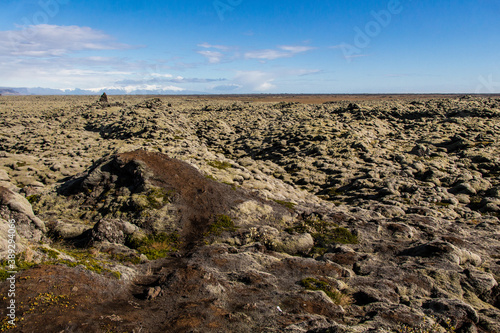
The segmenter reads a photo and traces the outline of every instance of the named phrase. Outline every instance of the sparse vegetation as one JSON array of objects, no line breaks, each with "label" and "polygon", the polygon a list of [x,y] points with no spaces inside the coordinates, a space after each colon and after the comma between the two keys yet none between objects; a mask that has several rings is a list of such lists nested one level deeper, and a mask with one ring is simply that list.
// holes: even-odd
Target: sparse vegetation
[{"label": "sparse vegetation", "polygon": [[45,264],[62,264],[71,267],[82,266],[86,269],[90,271],[94,272],[98,274],[106,273],[110,273],[115,277],[115,272],[102,266],[106,263],[101,260],[96,259],[96,256],[88,250],[66,249],[59,249],[59,251],[73,257],[76,261],[72,261],[67,259],[58,259],[51,261],[42,263]]},{"label": "sparse vegetation", "polygon": [[175,232],[173,233],[160,233],[145,237],[146,238],[139,239],[128,237],[125,245],[131,248],[135,249],[140,253],[146,255],[147,259],[153,260],[165,257],[169,253],[178,251],[180,244],[180,235]]},{"label": "sparse vegetation", "polygon": [[331,197],[339,196],[343,194],[343,191],[342,191],[336,187],[333,187],[328,190],[328,195]]},{"label": "sparse vegetation", "polygon": [[328,283],[326,281],[322,281],[314,278],[305,278],[298,283],[307,290],[316,291],[323,291],[334,303],[339,305],[346,306],[352,304],[352,296],[344,294],[334,288]]},{"label": "sparse vegetation", "polygon": [[224,232],[232,232],[237,230],[237,227],[235,227],[234,223],[230,217],[226,215],[220,215],[216,216],[215,222],[210,225],[209,230],[206,235],[215,235],[219,236]]},{"label": "sparse vegetation", "polygon": [[207,161],[207,163],[208,165],[218,169],[221,170],[226,170],[232,167],[232,164],[224,161],[220,161],[214,160],[212,161]]},{"label": "sparse vegetation", "polygon": [[295,226],[285,229],[286,232],[291,233],[310,233],[314,240],[314,246],[311,251],[310,255],[323,255],[332,244],[357,244],[358,240],[357,236],[351,233],[348,229],[341,227],[334,223],[330,223],[314,217],[306,220]]},{"label": "sparse vegetation", "polygon": [[[398,327],[397,333],[429,333],[440,332],[444,329],[446,333],[453,333],[456,331],[456,327],[452,325],[451,321],[452,320],[448,318],[444,324],[444,327],[438,324],[433,316],[430,317],[424,316],[421,323],[416,326],[412,326],[404,324],[400,324],[399,329]],[[428,319],[433,319],[433,323]]]},{"label": "sparse vegetation", "polygon": [[172,197],[174,193],[174,191],[156,187],[157,188],[151,188],[146,197],[148,204],[149,204],[147,208],[158,209],[162,208],[164,205],[170,202]]},{"label": "sparse vegetation", "polygon": [[33,298],[30,299],[28,303],[28,310],[23,313],[26,315],[37,312],[42,312],[41,308],[45,309],[52,306],[71,307],[72,305],[69,300],[69,296],[63,295],[56,295],[52,293],[40,293]]},{"label": "sparse vegetation", "polygon": [[210,180],[217,181],[217,180],[214,176],[210,175],[205,175],[205,178]]},{"label": "sparse vegetation", "polygon": [[[14,329],[16,326],[9,323],[9,319],[10,320],[8,317],[4,316],[1,321],[0,324],[0,332],[8,331]],[[18,317],[16,317],[14,322],[19,322],[20,318]]]},{"label": "sparse vegetation", "polygon": [[114,254],[110,254],[110,258],[114,260],[118,261],[122,263],[127,263],[138,264],[140,263],[140,259],[137,255],[129,256],[122,254],[116,253],[112,253]]},{"label": "sparse vegetation", "polygon": [[36,203],[40,200],[41,195],[37,194],[32,195],[26,197],[26,198],[31,205],[32,203],[32,205]]},{"label": "sparse vegetation", "polygon": [[45,247],[39,247],[38,249],[42,252],[46,254],[47,254],[48,257],[52,259],[57,259],[59,255],[60,254],[56,251]]},{"label": "sparse vegetation", "polygon": [[[14,270],[15,271],[19,272],[23,270],[29,269],[35,265],[36,264],[30,261],[32,260],[28,260],[26,252],[24,252],[16,254],[15,262],[16,266]],[[8,264],[7,260],[4,260],[0,261],[0,267],[4,267],[0,270],[0,281],[3,281],[12,275],[7,271],[12,271],[12,269],[5,269],[5,268]]]},{"label": "sparse vegetation", "polygon": [[293,210],[296,205],[295,203],[279,200],[273,200],[277,203],[291,210]]}]

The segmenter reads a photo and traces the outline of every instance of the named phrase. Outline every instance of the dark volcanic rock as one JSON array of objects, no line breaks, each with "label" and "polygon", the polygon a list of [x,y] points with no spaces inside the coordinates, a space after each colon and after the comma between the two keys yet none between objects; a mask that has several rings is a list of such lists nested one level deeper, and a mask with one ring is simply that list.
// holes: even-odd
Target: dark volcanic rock
[{"label": "dark volcanic rock", "polygon": [[[97,207],[95,218],[108,218],[119,216],[148,231],[157,232],[178,232],[184,236],[186,244],[193,244],[200,240],[219,216],[230,215],[233,208],[246,201],[262,201],[243,190],[231,188],[230,186],[208,179],[199,173],[195,168],[184,162],[170,158],[163,154],[137,150],[137,151],[110,156],[98,161],[84,173],[68,181],[60,187],[59,192],[71,200],[75,199],[85,207]],[[287,213],[285,208],[273,202],[266,202],[277,217]],[[103,222],[94,226],[95,238],[100,239],[102,233],[97,231]],[[116,235],[107,237],[105,232],[102,239],[115,238]],[[112,226],[106,221],[105,226]]]},{"label": "dark volcanic rock", "polygon": [[102,103],[108,103],[108,98],[106,93],[104,92],[100,97],[99,102]]}]

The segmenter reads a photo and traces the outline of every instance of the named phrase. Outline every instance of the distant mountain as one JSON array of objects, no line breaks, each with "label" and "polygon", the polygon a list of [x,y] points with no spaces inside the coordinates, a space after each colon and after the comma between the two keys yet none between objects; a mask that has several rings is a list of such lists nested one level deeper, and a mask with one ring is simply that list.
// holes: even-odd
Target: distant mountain
[{"label": "distant mountain", "polygon": [[202,95],[209,94],[205,92],[182,90],[183,91],[169,90],[164,90],[160,89],[156,90],[152,90],[140,89],[129,91],[119,88],[112,88],[108,89],[104,88],[99,90],[71,89],[55,89],[38,87],[32,88],[22,88],[0,87],[0,94],[3,95],[101,95],[104,91],[108,95]]},{"label": "distant mountain", "polygon": [[21,94],[17,91],[13,89],[9,88],[1,88],[0,86],[0,95],[19,95]]}]

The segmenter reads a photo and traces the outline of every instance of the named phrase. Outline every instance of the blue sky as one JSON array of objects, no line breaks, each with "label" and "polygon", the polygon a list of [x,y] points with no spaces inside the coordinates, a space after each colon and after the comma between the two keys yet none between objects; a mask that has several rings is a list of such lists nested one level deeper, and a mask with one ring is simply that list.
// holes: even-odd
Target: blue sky
[{"label": "blue sky", "polygon": [[42,87],[62,89],[100,89],[118,88],[130,91],[137,89],[153,89],[167,92],[246,93],[490,93],[500,92],[500,3],[496,0],[457,1],[375,0],[362,1],[344,0],[337,1],[203,0],[123,0],[119,1],[91,0],[2,0],[0,15],[0,87]]}]

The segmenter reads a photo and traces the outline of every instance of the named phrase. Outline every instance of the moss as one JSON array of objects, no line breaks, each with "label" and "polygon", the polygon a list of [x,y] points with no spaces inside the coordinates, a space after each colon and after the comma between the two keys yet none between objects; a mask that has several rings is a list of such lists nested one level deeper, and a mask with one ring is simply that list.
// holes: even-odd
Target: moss
[{"label": "moss", "polygon": [[226,170],[232,167],[232,164],[227,162],[219,161],[213,160],[215,161],[207,161],[207,163],[208,165],[221,170]]},{"label": "moss", "polygon": [[[433,316],[428,317],[424,316],[422,320],[419,324],[415,326],[411,326],[406,324],[400,324],[397,333],[424,333],[443,332],[443,328],[445,333],[451,333],[456,332],[456,327],[451,323],[451,319],[447,318],[440,326],[436,321],[436,318]],[[428,319],[432,319],[434,321],[433,323]]]},{"label": "moss", "polygon": [[215,222],[210,225],[208,233],[205,235],[215,235],[219,236],[224,232],[232,232],[237,230],[237,227],[235,227],[234,223],[230,217],[226,215],[220,215],[216,216]]},{"label": "moss", "polygon": [[32,203],[32,205],[38,202],[39,201],[41,196],[38,194],[33,194],[35,195],[31,195],[27,197],[26,198],[31,205]]},{"label": "moss", "polygon": [[6,270],[2,269],[1,269],[0,270],[0,281],[4,281],[12,275]]},{"label": "moss", "polygon": [[299,224],[293,227],[286,229],[289,233],[297,232],[298,233],[304,233],[308,232],[313,233],[324,233],[329,229],[333,227],[339,227],[334,223],[330,223],[320,219],[316,218],[310,218],[303,221]]},{"label": "moss", "polygon": [[63,264],[69,267],[75,267],[80,265],[85,267],[86,270],[92,271],[98,274],[102,274],[104,270],[109,272],[109,270],[103,268],[103,267],[98,261],[94,260],[80,260],[75,262],[68,260],[61,260],[54,262],[57,263]]},{"label": "moss", "polygon": [[156,188],[157,187],[150,189],[150,190],[146,196],[146,199],[148,203],[148,208],[156,209],[160,209],[161,208],[166,204],[170,202],[174,192],[173,190],[167,190],[163,188]]},{"label": "moss", "polygon": [[117,279],[121,279],[121,275],[122,275],[120,272],[116,271],[112,271],[111,274]]},{"label": "moss", "polygon": [[293,210],[296,205],[295,203],[279,200],[273,200],[277,203],[291,210]]},{"label": "moss", "polygon": [[205,175],[205,178],[215,181],[217,181],[217,180],[214,176],[210,175]]},{"label": "moss", "polygon": [[437,202],[436,201],[435,205],[443,207],[448,207],[452,204],[451,203]]},{"label": "moss", "polygon": [[313,239],[314,237],[315,244],[326,246],[337,243],[344,244],[357,244],[358,240],[357,236],[352,234],[347,228],[339,227],[332,230],[329,230],[324,233],[316,233],[312,234]]},{"label": "moss", "polygon": [[140,262],[140,258],[137,256],[129,256],[122,254],[115,254],[115,253],[110,255],[110,258],[114,260],[118,261],[122,263],[126,263],[128,262],[134,264],[139,264]]},{"label": "moss", "polygon": [[164,233],[160,233],[151,235],[140,239],[129,237],[127,237],[125,245],[130,248],[135,249],[140,253],[146,255],[147,259],[153,260],[161,258],[166,257],[168,253],[174,252],[178,251],[180,244],[180,235],[175,232],[170,234]]},{"label": "moss", "polygon": [[347,305],[353,302],[350,296],[343,294],[339,291],[332,287],[329,283],[313,278],[305,278],[298,283],[307,290],[316,291],[323,291],[335,304],[342,305]]},{"label": "moss", "polygon": [[42,252],[48,255],[49,258],[53,259],[57,259],[59,254],[57,251],[48,248],[42,247],[37,248]]},{"label": "moss", "polygon": [[328,195],[332,197],[337,196],[339,196],[343,194],[343,191],[339,190],[337,187],[333,187],[328,190]]},{"label": "moss", "polygon": [[59,249],[59,251],[64,253],[74,258],[76,261],[72,261],[65,259],[59,259],[52,262],[47,262],[44,264],[63,264],[69,267],[84,266],[88,270],[96,273],[101,274],[105,272],[111,273],[112,271],[103,267],[103,262],[95,258],[95,255],[91,254],[88,250],[84,250]]},{"label": "moss", "polygon": [[334,223],[327,222],[323,220],[315,218],[310,218],[292,227],[285,229],[285,231],[292,234],[295,233],[310,233],[314,240],[314,245],[309,254],[313,256],[322,255],[326,252],[329,246],[333,244],[357,244],[358,240],[357,236],[351,233],[348,229],[341,227]]},{"label": "moss", "polygon": [[9,266],[8,260],[4,260],[0,261],[0,266],[5,268],[4,269],[0,269],[0,281],[3,281],[12,275],[11,274],[7,272],[12,271],[20,272],[20,271],[28,269],[36,265],[35,263],[26,260],[26,256],[25,252],[21,252],[23,253],[16,254],[15,262],[15,266],[12,270]]}]

